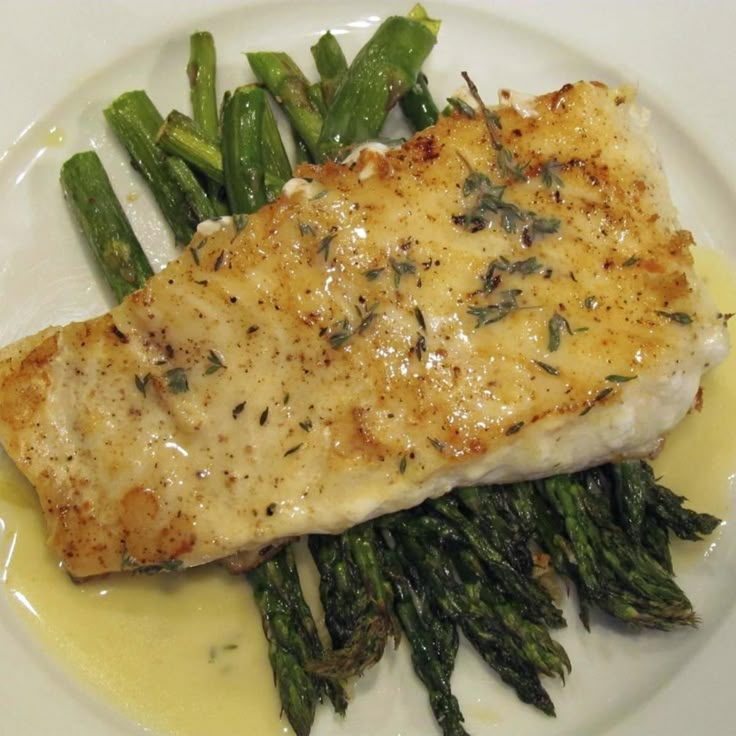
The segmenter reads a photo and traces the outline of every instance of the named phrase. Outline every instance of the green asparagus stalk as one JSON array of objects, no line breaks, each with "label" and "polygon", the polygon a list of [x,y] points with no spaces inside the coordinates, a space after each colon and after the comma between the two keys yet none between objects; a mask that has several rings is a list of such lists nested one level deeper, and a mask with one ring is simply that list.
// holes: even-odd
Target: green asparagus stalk
[{"label": "green asparagus stalk", "polygon": [[282,140],[275,117],[270,106],[266,100],[263,113],[261,132],[261,136],[263,151],[264,177],[267,199],[272,202],[280,193],[284,183],[290,179],[292,175],[291,165]]},{"label": "green asparagus stalk", "polygon": [[309,656],[309,652],[294,623],[293,614],[288,605],[274,590],[269,573],[271,567],[269,561],[252,570],[248,575],[261,616],[269,650],[269,657],[279,694],[283,711],[297,736],[308,736],[313,723],[320,692],[318,681],[305,671],[303,665]]},{"label": "green asparagus stalk", "polygon": [[605,611],[636,627],[646,627],[666,630],[678,625],[695,624],[696,618],[689,600],[674,582],[670,573],[648,554],[644,547],[633,542],[622,527],[616,525],[612,516],[606,520],[606,505],[596,498],[595,477],[586,492],[584,484],[569,476],[558,476],[540,481],[537,486],[551,507],[561,517],[572,553],[568,561],[568,571],[573,568],[584,597]]},{"label": "green asparagus stalk", "polygon": [[396,550],[407,570],[411,570],[422,588],[426,590],[436,608],[460,627],[469,641],[491,668],[495,670],[504,682],[513,687],[521,701],[530,704],[550,715],[554,715],[554,707],[548,694],[540,682],[538,673],[528,661],[514,639],[482,602],[476,593],[463,586],[440,548],[421,544],[415,536],[396,533]]},{"label": "green asparagus stalk", "polygon": [[190,88],[190,95],[193,119],[208,138],[216,140],[219,138],[219,121],[216,88],[216,54],[214,40],[210,32],[195,32],[190,37],[190,54],[187,70]]},{"label": "green asparagus stalk", "polygon": [[566,673],[571,672],[571,663],[563,647],[553,640],[544,626],[525,619],[516,606],[494,588],[486,573],[480,559],[468,548],[455,550],[452,554],[452,558],[465,583],[468,594],[479,598],[500,620],[504,626],[515,639],[525,658],[538,672],[550,676],[558,676],[564,680]]},{"label": "green asparagus stalk", "polygon": [[255,212],[266,203],[264,159],[261,135],[265,108],[268,103],[263,89],[255,85],[247,85],[236,89],[226,103],[223,110],[222,143],[223,170],[228,201],[232,214],[245,214]]},{"label": "green asparagus stalk", "polygon": [[334,97],[335,93],[347,71],[348,67],[347,61],[338,40],[331,32],[327,31],[310,50],[320,76],[320,83],[324,104],[329,107]]},{"label": "green asparagus stalk", "polygon": [[172,229],[176,242],[181,245],[186,244],[191,240],[197,224],[192,218],[182,192],[171,178],[165,163],[166,155],[156,143],[156,136],[164,120],[148,96],[144,91],[130,91],[118,96],[104,111],[105,117],[118,138],[128,151],[133,166],[143,177],[149,186],[164,217]]},{"label": "green asparagus stalk", "polygon": [[395,596],[395,609],[403,630],[409,642],[414,670],[427,689],[431,708],[444,736],[468,736],[463,724],[464,719],[457,700],[452,692],[450,681],[459,644],[457,628],[451,620],[437,615],[433,612],[424,593],[415,589],[404,571],[394,548],[388,544],[381,546],[385,571],[392,583]]},{"label": "green asparagus stalk", "polygon": [[[324,652],[311,611],[303,596],[292,548],[288,546],[275,556],[249,572],[247,576],[253,587],[255,599],[261,613],[265,632],[269,641],[269,657],[287,718],[297,733],[309,733],[317,704],[323,694],[331,700],[336,711],[343,715],[347,707],[347,696],[342,685],[336,678],[326,679],[317,676],[306,668],[308,663],[322,657]],[[295,691],[304,687],[305,683],[309,683],[303,693],[295,695]]]},{"label": "green asparagus stalk", "polygon": [[457,500],[454,496],[447,495],[430,503],[431,507],[452,522],[463,535],[467,543],[483,561],[498,584],[510,598],[518,603],[526,616],[532,620],[554,627],[564,626],[564,620],[561,612],[554,604],[546,591],[534,581],[521,575],[490,542],[481,529],[475,522],[460,511]]},{"label": "green asparagus stalk", "polygon": [[438,23],[428,18],[426,14],[415,10],[412,17],[393,16],[386,19],[355,57],[337,90],[326,114],[319,139],[319,158],[335,157],[349,145],[374,139],[379,136],[387,115],[396,102],[415,84],[422,65],[436,42]]},{"label": "green asparagus stalk", "polygon": [[401,98],[399,102],[402,112],[412,127],[414,131],[420,131],[435,124],[439,117],[439,110],[430,92],[426,75],[421,70],[414,84]]},{"label": "green asparagus stalk", "polygon": [[156,142],[167,153],[180,158],[210,179],[220,185],[224,183],[224,175],[221,149],[217,140],[208,135],[196,122],[181,112],[174,110],[169,114],[157,133]]},{"label": "green asparagus stalk", "polygon": [[96,152],[89,151],[76,154],[63,164],[60,177],[62,188],[72,213],[85,236],[118,303],[127,295],[140,288],[153,273],[151,266],[112,188],[110,181]]},{"label": "green asparagus stalk", "polygon": [[[384,575],[377,538],[371,524],[365,524],[349,530],[333,541],[322,539],[314,544],[318,569],[325,572],[328,581],[321,590],[328,630],[337,632],[332,642],[337,648],[307,666],[310,671],[324,677],[342,679],[361,675],[365,670],[378,662],[382,656],[388,639],[392,636],[397,646],[400,638],[400,629],[393,607],[393,593],[390,583]],[[335,565],[337,576],[327,569],[327,565]],[[336,605],[345,605],[345,612],[336,611]]]},{"label": "green asparagus stalk", "polygon": [[310,99],[310,84],[295,62],[286,53],[268,52],[251,52],[246,55],[252,70],[257,78],[268,90],[281,107],[297,134],[307,147],[313,159],[317,160],[319,156],[318,143],[323,122],[322,115]]},{"label": "green asparagus stalk", "polygon": [[177,157],[168,157],[165,163],[171,178],[177,185],[182,192],[192,218],[199,223],[208,219],[215,218],[220,214],[192,171],[182,159]]}]

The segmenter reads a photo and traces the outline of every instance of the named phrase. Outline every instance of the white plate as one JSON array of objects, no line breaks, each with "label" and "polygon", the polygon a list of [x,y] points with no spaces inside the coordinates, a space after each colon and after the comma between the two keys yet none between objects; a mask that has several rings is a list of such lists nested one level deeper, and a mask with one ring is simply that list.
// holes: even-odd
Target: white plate
[{"label": "white plate", "polygon": [[[216,35],[222,89],[250,78],[239,53],[246,49],[286,49],[309,68],[308,45],[327,26],[347,31],[341,38],[348,52],[355,51],[381,16],[407,10],[410,3],[376,1],[238,3],[228,0],[207,3],[133,0],[100,3],[4,2],[5,23],[0,53],[4,105],[0,126],[0,188],[0,295],[0,345],[46,325],[94,315],[107,306],[104,289],[90,278],[92,263],[81,246],[62,201],[57,182],[60,163],[75,151],[95,146],[123,191],[141,188],[103,125],[100,109],[116,92],[145,87],[163,111],[187,105],[183,73],[190,30],[206,27]],[[500,85],[538,93],[581,78],[638,84],[642,101],[654,111],[654,128],[682,217],[701,243],[736,252],[731,221],[736,198],[730,174],[736,167],[733,139],[736,108],[731,92],[736,66],[731,37],[735,13],[727,2],[692,3],[496,2],[469,2],[426,2],[430,13],[443,19],[441,39],[426,68],[439,97],[459,86],[459,72],[467,68],[486,95]],[[735,587],[730,579],[736,559],[736,539],[729,523],[715,553],[681,578],[706,623],[698,630],[659,636],[626,637],[604,629],[582,638],[573,614],[562,638],[576,667],[566,688],[550,687],[560,715],[556,721],[543,719],[502,693],[472,657],[462,657],[455,686],[464,703],[470,731],[475,734],[558,736],[689,735],[694,731],[719,736],[732,732],[731,675],[736,647]],[[27,636],[4,600],[0,600],[0,732],[21,735],[119,736],[141,732],[72,683]],[[421,736],[434,732],[421,691],[401,681],[408,667],[398,659],[385,666],[352,708],[352,715],[342,730],[324,718],[314,736],[386,734]],[[156,264],[162,264],[173,252],[145,196],[128,209],[143,242]],[[483,726],[479,714],[492,688],[493,709],[507,714],[496,726]]]}]

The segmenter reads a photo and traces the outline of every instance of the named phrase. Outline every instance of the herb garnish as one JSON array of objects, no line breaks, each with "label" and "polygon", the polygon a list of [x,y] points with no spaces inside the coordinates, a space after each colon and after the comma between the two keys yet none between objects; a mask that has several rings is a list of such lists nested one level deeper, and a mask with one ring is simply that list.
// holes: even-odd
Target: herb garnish
[{"label": "herb garnish", "polygon": [[207,243],[206,239],[202,239],[197,245],[190,248],[190,252],[194,261],[196,265],[200,265],[199,251]]},{"label": "herb garnish", "polygon": [[188,381],[185,369],[181,368],[173,368],[164,374],[169,389],[172,393],[177,394],[187,392],[189,389]]},{"label": "herb garnish", "polygon": [[408,462],[408,459],[406,455],[402,455],[399,465],[399,473],[403,475],[406,471]]},{"label": "herb garnish", "polygon": [[310,418],[306,418],[306,419],[300,422],[299,424],[300,428],[307,432],[311,431],[313,427],[313,424],[311,419]]},{"label": "herb garnish", "polygon": [[520,421],[510,426],[505,432],[505,435],[509,436],[517,433],[521,430],[524,425],[524,421]]},{"label": "herb garnish", "polygon": [[206,370],[204,375],[210,375],[222,369],[226,368],[221,356],[214,350],[210,350],[208,356],[208,360],[210,364]]},{"label": "herb garnish", "polygon": [[693,322],[693,318],[689,314],[682,312],[669,312],[657,310],[656,314],[663,317],[682,325],[688,325]]},{"label": "herb garnish", "polygon": [[260,426],[264,426],[266,423],[268,419],[269,413],[269,407],[266,407],[261,413],[259,418],[259,422]]},{"label": "herb garnish", "polygon": [[499,293],[501,298],[500,303],[483,306],[473,306],[468,308],[468,313],[477,318],[475,327],[478,328],[499,321],[518,308],[517,298],[523,291],[519,289],[510,289]]},{"label": "herb garnish", "polygon": [[500,283],[501,277],[495,272],[499,271],[507,273],[520,273],[524,275],[543,272],[546,268],[534,257],[522,260],[511,262],[502,255],[491,262],[482,278],[483,286],[483,291],[488,292],[494,291]]},{"label": "herb garnish", "polygon": [[303,222],[299,221],[298,225],[300,233],[304,236],[309,235],[314,236],[315,232],[312,226],[308,223]]},{"label": "herb garnish", "polygon": [[148,373],[143,376],[135,375],[135,384],[137,388],[142,394],[146,398],[146,390],[148,383],[151,378],[151,374]]},{"label": "herb garnish", "polygon": [[424,335],[420,333],[417,333],[417,339],[415,344],[413,348],[413,352],[415,353],[418,360],[421,361],[423,355],[427,349],[426,339]]},{"label": "herb garnish", "polygon": [[451,97],[446,99],[450,106],[465,116],[471,119],[475,117],[475,109],[464,100],[458,97]]},{"label": "herb garnish", "polygon": [[563,187],[564,183],[557,172],[562,169],[562,165],[554,158],[543,163],[540,174],[543,183],[545,187],[550,188],[554,186]]},{"label": "herb garnish", "polygon": [[563,330],[567,331],[570,335],[574,334],[568,322],[563,316],[558,313],[555,313],[548,323],[549,338],[548,347],[549,352],[553,352],[559,349]]},{"label": "herb garnish", "polygon": [[542,235],[558,232],[560,225],[559,219],[538,217],[536,213],[530,210],[525,210],[503,199],[506,186],[493,184],[487,175],[473,170],[466,178],[463,187],[463,194],[467,197],[474,194],[474,201],[465,213],[453,216],[453,221],[469,232],[477,232],[491,226],[495,215],[503,230],[509,233],[516,233],[521,225],[523,227],[523,244],[529,246]]},{"label": "herb garnish", "polygon": [[423,313],[419,307],[415,306],[414,310],[414,314],[421,329],[426,332],[426,324]]},{"label": "herb garnish", "polygon": [[284,453],[284,457],[286,457],[298,451],[303,445],[303,443],[298,443],[298,444],[290,448]]},{"label": "herb garnish", "polygon": [[325,261],[329,260],[331,242],[333,241],[336,236],[336,233],[331,233],[324,237],[323,237],[318,248],[317,253],[323,255]]},{"label": "herb garnish", "polygon": [[246,403],[247,402],[243,401],[238,404],[233,408],[232,413],[233,418],[236,419],[243,411],[245,409]]},{"label": "herb garnish", "polygon": [[364,333],[370,326],[375,318],[378,304],[377,302],[367,308],[363,308],[360,304],[355,306],[358,317],[358,323],[354,326],[347,317],[340,320],[329,330],[329,341],[331,346],[336,349],[342,347],[349,339],[355,335]]},{"label": "herb garnish", "polygon": [[416,274],[416,265],[411,260],[399,261],[393,258],[389,258],[389,263],[394,273],[393,281],[396,289],[398,289],[403,275],[412,274]]},{"label": "herb garnish", "polygon": [[631,381],[636,379],[637,377],[636,375],[628,376],[613,374],[604,377],[606,381],[617,383],[623,383]]},{"label": "herb garnish", "polygon": [[433,447],[441,453],[445,451],[446,445],[442,441],[437,438],[433,437],[427,437],[428,440]]},{"label": "herb garnish", "polygon": [[527,181],[525,170],[529,164],[520,164],[515,158],[512,152],[504,145],[497,149],[496,161],[502,176],[515,179],[523,182]]},{"label": "herb garnish", "polygon": [[380,268],[371,269],[364,271],[363,274],[368,281],[372,281],[376,280],[385,269],[384,267],[378,267]]},{"label": "herb garnish", "polygon": [[537,360],[533,360],[532,362],[546,372],[551,375],[555,376],[559,376],[560,372],[559,369],[547,363]]}]

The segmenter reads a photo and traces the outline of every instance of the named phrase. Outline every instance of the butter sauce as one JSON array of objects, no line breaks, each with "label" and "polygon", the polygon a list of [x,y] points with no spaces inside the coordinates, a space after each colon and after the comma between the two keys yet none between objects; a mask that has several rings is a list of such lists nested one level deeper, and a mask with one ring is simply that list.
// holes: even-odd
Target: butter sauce
[{"label": "butter sauce", "polygon": [[[45,546],[43,523],[35,494],[4,454],[0,454],[0,578],[5,593],[22,622],[73,675],[145,728],[173,736],[232,736],[250,734],[274,736],[291,732],[279,717],[279,705],[268,663],[266,646],[257,612],[245,582],[214,567],[192,570],[183,575],[115,576],[73,584]],[[691,413],[669,437],[654,467],[672,489],[687,495],[691,506],[728,518],[736,475],[736,456],[729,427],[736,415],[736,351],[732,351],[726,361],[704,379],[703,410]],[[723,311],[736,310],[736,273],[724,257],[716,252],[696,249],[696,267]],[[710,554],[724,528],[701,544],[675,544],[675,565]],[[736,344],[736,319],[729,327],[732,341]]]}]

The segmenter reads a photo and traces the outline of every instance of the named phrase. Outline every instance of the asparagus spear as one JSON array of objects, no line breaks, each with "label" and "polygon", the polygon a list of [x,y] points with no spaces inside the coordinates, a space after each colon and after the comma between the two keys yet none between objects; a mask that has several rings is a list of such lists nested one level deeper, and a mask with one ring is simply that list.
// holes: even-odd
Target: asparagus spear
[{"label": "asparagus spear", "polygon": [[214,40],[210,32],[196,32],[190,35],[190,55],[187,67],[187,75],[189,80],[192,111],[194,120],[207,137],[215,140],[219,139],[219,121],[216,88],[216,54]]},{"label": "asparagus spear", "polygon": [[284,184],[292,175],[292,169],[278,127],[274,114],[268,102],[264,101],[264,106],[261,130],[260,134],[262,142],[265,186],[268,200],[271,201],[279,195]]},{"label": "asparagus spear", "polygon": [[318,142],[323,121],[321,114],[310,99],[309,89],[310,84],[295,62],[286,53],[266,52],[251,52],[246,55],[252,70],[257,78],[268,90],[281,107],[298,135],[305,144],[315,160],[319,158]]},{"label": "asparagus spear", "polygon": [[262,619],[264,631],[269,644],[269,658],[280,697],[282,708],[297,736],[309,736],[319,698],[319,686],[317,681],[304,670],[303,663],[309,658],[309,652],[294,623],[293,614],[288,604],[275,592],[270,573],[273,568],[269,561],[252,570],[248,575]]},{"label": "asparagus spear", "polygon": [[156,141],[166,153],[179,157],[217,184],[224,184],[224,177],[221,148],[217,140],[209,135],[193,120],[181,112],[174,110],[169,114],[157,133]]},{"label": "asparagus spear", "polygon": [[399,102],[402,112],[414,130],[419,131],[435,124],[439,116],[439,111],[429,89],[427,76],[420,70],[415,82],[401,98]]},{"label": "asparagus spear", "polygon": [[319,140],[319,158],[334,157],[345,147],[378,137],[389,110],[415,83],[422,65],[435,44],[439,23],[428,18],[425,11],[416,9],[407,17],[393,16],[386,19],[355,57],[336,92],[325,117]]},{"label": "asparagus spear", "polygon": [[247,85],[236,89],[225,104],[223,112],[222,143],[223,170],[228,201],[233,214],[242,214],[254,212],[266,203],[263,145],[260,133],[263,128],[264,109],[268,104],[263,89],[255,85]]},{"label": "asparagus spear", "polygon": [[[585,499],[585,486],[571,476],[557,476],[538,482],[537,487],[562,520],[572,554],[566,564],[568,573],[572,569],[585,598],[609,613],[634,626],[667,629],[677,625],[692,624],[696,621],[691,604],[667,571],[650,556],[643,547],[632,542],[623,529],[615,524],[613,518],[605,519],[606,507],[588,491],[589,498]],[[596,504],[597,521],[587,509]]]},{"label": "asparagus spear", "polygon": [[89,151],[75,154],[62,165],[60,178],[63,191],[72,212],[80,228],[84,234],[117,301],[141,287],[153,271],[112,188],[108,177],[96,152]]},{"label": "asparagus spear", "polygon": [[331,32],[327,31],[320,38],[310,49],[320,76],[320,83],[324,105],[329,107],[334,97],[335,93],[347,71],[348,65],[344,54],[337,39]]},{"label": "asparagus spear", "polygon": [[[297,733],[309,733],[317,704],[323,694],[328,695],[337,713],[344,714],[347,707],[347,697],[341,683],[335,678],[329,680],[316,676],[308,670],[307,663],[323,656],[323,648],[309,607],[304,599],[292,550],[287,547],[274,557],[247,573],[248,579],[251,583],[269,643],[269,657],[287,718]],[[304,688],[305,683],[309,683],[302,693],[294,694]]]},{"label": "asparagus spear", "polygon": [[432,610],[423,591],[416,589],[404,571],[394,548],[386,543],[382,547],[382,557],[386,572],[392,583],[395,596],[395,609],[410,645],[414,670],[427,689],[432,710],[444,736],[468,736],[462,724],[464,720],[457,700],[451,690],[450,681],[459,644],[457,628],[450,619],[436,615]]},{"label": "asparagus spear", "polygon": [[528,618],[555,627],[564,625],[564,619],[559,609],[555,606],[547,593],[532,580],[526,578],[517,571],[490,542],[476,523],[460,511],[457,500],[454,496],[448,495],[431,502],[431,507],[452,522],[463,535],[466,541],[483,561],[498,584],[510,598],[519,604]]},{"label": "asparagus spear", "polygon": [[455,622],[462,630],[472,645],[489,665],[498,673],[502,680],[514,688],[521,701],[530,704],[550,715],[554,715],[554,705],[542,685],[534,666],[529,663],[517,644],[475,593],[459,583],[456,572],[452,569],[439,547],[422,545],[412,534],[395,534],[397,552],[406,568],[411,571],[418,583],[431,597],[433,603],[441,613]]},{"label": "asparagus spear", "polygon": [[104,111],[104,115],[113,130],[130,155],[132,164],[142,175],[151,189],[164,217],[172,229],[176,242],[180,244],[186,244],[191,240],[196,224],[186,204],[183,194],[171,177],[165,165],[165,153],[155,144],[156,135],[163,122],[160,114],[148,96],[144,91],[137,90],[124,93],[115,99]]},{"label": "asparagus spear", "polygon": [[[394,613],[392,589],[382,570],[378,541],[373,528],[369,523],[349,530],[331,541],[324,538],[313,544],[318,569],[326,575],[326,584],[320,586],[328,630],[336,632],[332,643],[336,648],[319,659],[308,664],[308,670],[324,677],[342,679],[360,675],[380,660],[390,636],[398,646],[400,629]],[[335,574],[327,568],[335,565]]]},{"label": "asparagus spear", "polygon": [[168,157],[165,161],[165,165],[173,181],[177,184],[183,195],[188,209],[195,221],[199,222],[218,217],[220,213],[209,198],[194,174],[184,161],[177,157]]}]

